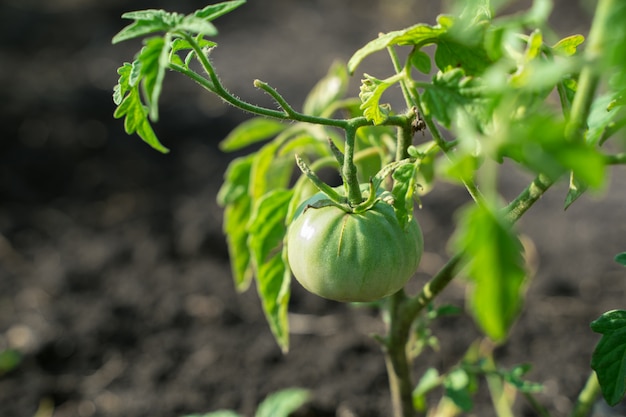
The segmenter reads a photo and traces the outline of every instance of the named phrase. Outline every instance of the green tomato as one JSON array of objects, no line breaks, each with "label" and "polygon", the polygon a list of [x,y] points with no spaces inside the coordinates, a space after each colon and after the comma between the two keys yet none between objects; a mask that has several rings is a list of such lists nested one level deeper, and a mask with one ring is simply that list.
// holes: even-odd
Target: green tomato
[{"label": "green tomato", "polygon": [[287,239],[287,252],[289,265],[293,274],[303,287],[309,291],[322,297],[342,302],[365,302],[374,301],[390,295],[401,289],[417,270],[423,249],[423,239],[420,227],[414,218],[404,229],[399,223],[392,206],[383,201],[379,201],[370,209],[361,213],[348,213],[336,206],[327,206],[319,208],[305,207],[324,198],[317,194],[302,204],[289,228]]}]

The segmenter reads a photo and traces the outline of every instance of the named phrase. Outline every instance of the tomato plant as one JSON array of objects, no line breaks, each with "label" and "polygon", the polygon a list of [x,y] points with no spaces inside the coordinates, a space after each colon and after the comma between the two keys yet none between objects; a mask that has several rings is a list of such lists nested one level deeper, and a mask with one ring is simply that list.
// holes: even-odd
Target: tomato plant
[{"label": "tomato plant", "polygon": [[[123,118],[126,133],[135,133],[156,150],[168,152],[153,132],[162,85],[167,71],[179,72],[230,104],[255,116],[234,129],[221,144],[223,151],[237,151],[256,143],[258,150],[232,160],[217,199],[224,208],[224,225],[236,289],[244,291],[255,281],[269,326],[283,352],[288,350],[289,332],[287,316],[292,272],[311,292],[333,299],[347,301],[376,301],[388,326],[385,334],[376,336],[386,357],[394,415],[407,417],[428,409],[430,414],[469,412],[478,378],[485,378],[498,415],[512,415],[512,402],[504,386],[522,393],[539,415],[550,415],[532,396],[541,387],[522,378],[529,366],[519,365],[507,370],[495,365],[494,347],[504,342],[523,305],[528,276],[521,239],[514,224],[555,184],[564,180],[569,186],[563,204],[567,208],[589,190],[601,190],[606,183],[608,166],[626,163],[619,136],[626,123],[624,110],[626,87],[626,3],[619,0],[599,0],[587,39],[576,34],[558,38],[549,27],[550,0],[535,0],[528,11],[509,16],[501,15],[504,2],[484,0],[457,2],[451,14],[441,14],[434,24],[421,23],[381,35],[356,51],[346,64],[336,63],[306,98],[301,111],[296,109],[270,85],[257,79],[253,84],[275,101],[277,109],[252,104],[231,94],[221,82],[211,56],[217,31],[212,21],[244,4],[242,0],[214,4],[186,16],[157,9],[126,13],[132,23],[117,34],[113,42],[149,36],[134,60],[119,67],[119,82],[114,91],[115,117]],[[450,370],[428,369],[414,385],[412,362],[429,340],[428,324],[451,309],[436,305],[436,297],[458,276],[466,277],[468,310],[489,343],[469,347],[464,361]],[[402,288],[419,264],[423,244],[413,205],[428,204],[428,193],[443,179],[466,189],[473,201],[459,213],[449,247],[455,252],[415,295]],[[616,404],[625,394],[626,365],[613,359],[624,354],[625,317],[622,310],[609,312],[591,325],[593,330],[603,334],[591,364],[593,370],[575,405],[573,416],[587,415],[600,390],[608,404]],[[388,53],[394,71],[388,76],[363,74],[358,97],[347,97],[349,79],[369,55]],[[513,200],[506,201],[497,186],[499,173],[511,164],[535,177]],[[320,170],[335,168],[343,184],[338,190],[319,179]],[[393,86],[402,92],[405,106],[397,110],[383,100]],[[427,394],[440,387],[444,394],[441,409],[427,403]]]}]

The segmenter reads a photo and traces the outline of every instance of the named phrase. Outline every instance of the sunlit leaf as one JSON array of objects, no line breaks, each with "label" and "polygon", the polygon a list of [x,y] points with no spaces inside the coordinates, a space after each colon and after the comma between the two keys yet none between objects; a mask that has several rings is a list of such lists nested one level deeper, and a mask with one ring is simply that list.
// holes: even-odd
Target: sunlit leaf
[{"label": "sunlit leaf", "polygon": [[217,34],[217,30],[215,26],[210,22],[204,19],[191,15],[186,17],[178,24],[173,29],[177,31],[184,31],[189,32],[195,35],[209,36],[213,36]]},{"label": "sunlit leaf", "polygon": [[163,10],[150,9],[139,11],[130,12],[122,14],[122,18],[136,21],[124,28],[114,36],[112,41],[114,44],[131,39],[158,32],[163,32],[168,30],[179,21],[182,20],[182,16],[175,13],[169,13]]},{"label": "sunlit leaf", "polygon": [[622,399],[626,392],[626,311],[622,310],[615,310],[605,313],[597,319],[591,323],[592,330],[603,335],[592,354],[591,368],[595,371],[602,390],[603,395],[607,403],[611,406],[617,405]]},{"label": "sunlit leaf", "polygon": [[472,286],[468,301],[471,312],[481,329],[494,341],[501,342],[506,338],[509,330],[520,310],[523,300],[523,288],[526,275],[523,256],[523,248],[517,235],[506,221],[500,211],[482,204],[472,206],[462,212],[453,242],[455,248],[463,253],[468,261],[467,272]]},{"label": "sunlit leaf", "polygon": [[560,40],[552,46],[552,49],[556,54],[564,56],[570,56],[576,54],[577,50],[577,47],[583,43],[585,39],[583,35],[571,35]]},{"label": "sunlit leaf", "polygon": [[369,55],[393,45],[414,45],[418,49],[425,45],[433,43],[439,36],[447,30],[442,24],[440,19],[440,24],[435,26],[423,24],[418,24],[405,29],[386,33],[371,41],[353,54],[348,63],[348,70],[350,74],[353,74],[357,66]]},{"label": "sunlit leaf", "polygon": [[153,122],[158,120],[158,102],[161,92],[166,69],[169,63],[169,56],[171,44],[170,37],[167,36],[163,37],[155,37],[147,40],[146,44],[139,53],[137,57],[138,66],[143,87],[146,93],[148,104],[150,118]]},{"label": "sunlit leaf", "polygon": [[114,118],[120,118],[124,117],[124,127],[127,134],[137,133],[145,142],[153,148],[163,153],[170,151],[159,142],[152,128],[148,119],[148,110],[142,103],[140,94],[137,86],[131,88],[116,109],[114,113]]},{"label": "sunlit leaf", "polygon": [[250,260],[250,252],[248,248],[248,231],[247,227],[252,211],[252,199],[248,192],[250,181],[251,169],[253,161],[253,155],[237,158],[230,163],[224,177],[224,182],[218,193],[217,199],[219,204],[224,207],[223,222],[223,230],[226,236],[232,273],[236,289],[241,292],[246,290],[249,286],[253,276]]},{"label": "sunlit leaf", "polygon": [[371,121],[376,125],[383,123],[388,118],[388,109],[381,106],[380,101],[382,95],[388,87],[392,86],[392,83],[382,80],[376,78],[365,73],[361,84],[359,96],[362,102],[360,107],[363,111],[365,118]]},{"label": "sunlit leaf", "polygon": [[202,9],[195,12],[194,16],[201,18],[208,21],[211,21],[225,14],[230,12],[236,8],[246,3],[246,0],[233,0],[220,3],[209,5]]},{"label": "sunlit leaf", "polygon": [[293,170],[295,166],[293,156],[289,155],[282,156],[278,156],[278,152],[280,147],[280,143],[274,142],[269,142],[263,146],[260,150],[253,154],[253,161],[251,175],[251,181],[249,191],[253,199],[256,200],[271,190],[287,187],[290,181]]},{"label": "sunlit leaf", "polygon": [[290,273],[283,255],[282,241],[286,233],[286,227],[285,223],[289,202],[292,196],[292,190],[274,189],[263,196],[254,205],[248,228],[249,233],[248,246],[250,250],[256,278],[257,288],[267,320],[278,344],[284,352],[288,350],[289,340],[287,310],[289,297]]}]

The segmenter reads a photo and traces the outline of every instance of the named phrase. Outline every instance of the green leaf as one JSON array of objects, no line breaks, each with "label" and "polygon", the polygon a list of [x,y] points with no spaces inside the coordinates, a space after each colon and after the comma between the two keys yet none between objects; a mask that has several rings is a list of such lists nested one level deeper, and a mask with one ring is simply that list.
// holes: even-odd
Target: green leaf
[{"label": "green leaf", "polygon": [[412,393],[413,404],[415,409],[420,412],[424,412],[426,409],[426,394],[441,385],[442,381],[438,371],[434,368],[430,368],[425,371]]},{"label": "green leaf", "polygon": [[591,145],[602,145],[604,140],[607,139],[604,136],[607,129],[614,123],[615,119],[618,114],[620,106],[612,105],[619,96],[614,93],[609,93],[598,97],[592,102],[589,116],[587,122],[588,128],[585,135],[585,140]]},{"label": "green leaf", "polygon": [[158,32],[170,32],[183,31],[188,32],[194,35],[213,36],[217,34],[217,30],[211,21],[231,11],[245,3],[245,0],[235,0],[207,6],[203,9],[199,10],[192,14],[186,16],[178,13],[171,13],[164,10],[151,9],[129,12],[122,15],[124,19],[134,20],[134,22],[124,28],[114,36],[112,42],[116,43]]},{"label": "green leaf", "polygon": [[246,0],[233,0],[206,6],[206,7],[202,9],[195,12],[194,16],[201,18],[207,21],[211,21],[223,15],[228,13],[242,5],[246,3]]},{"label": "green leaf", "polygon": [[614,260],[618,263],[622,265],[622,266],[626,266],[626,251],[615,256]]},{"label": "green leaf", "polygon": [[286,125],[278,121],[261,117],[255,117],[240,124],[231,131],[226,138],[221,141],[219,145],[220,149],[225,152],[231,152],[270,138],[286,129]]},{"label": "green leaf", "polygon": [[408,28],[383,34],[376,39],[371,41],[354,53],[348,62],[348,73],[353,74],[356,68],[367,56],[393,45],[415,45],[417,50],[428,44],[434,43],[440,35],[446,32],[446,27],[441,24],[447,22],[444,17],[439,17],[440,24],[435,26],[431,26],[424,24],[418,24]]},{"label": "green leaf", "polygon": [[[185,39],[179,38],[175,38],[171,45],[171,52],[174,53],[185,50],[189,50],[192,49],[192,45]],[[210,41],[199,36],[196,38],[196,42],[200,48],[210,48],[216,46],[217,44],[216,42]]]},{"label": "green leaf", "polygon": [[258,151],[254,155],[251,174],[251,182],[249,188],[249,193],[255,201],[268,192],[275,189],[286,188],[289,184],[294,167],[294,159],[292,155],[286,156],[278,156],[281,143],[275,140],[266,144]]},{"label": "green leaf", "polygon": [[416,68],[419,71],[425,74],[429,74],[431,72],[432,64],[430,56],[426,53],[418,49],[414,49],[411,53],[409,57],[412,66]]},{"label": "green leaf", "polygon": [[443,384],[445,388],[445,396],[451,400],[458,408],[465,412],[471,411],[473,404],[472,396],[470,390],[470,377],[464,369],[459,368],[454,370],[445,376]]},{"label": "green leaf", "polygon": [[138,90],[138,85],[131,89],[115,110],[114,115],[115,118],[125,117],[124,124],[125,130],[127,134],[137,133],[145,142],[153,148],[163,153],[167,153],[170,151],[159,142],[153,130],[147,117],[148,111],[141,101],[141,96]]},{"label": "green leaf", "polygon": [[484,125],[489,118],[491,106],[484,89],[476,78],[466,76],[462,68],[455,68],[445,72],[438,72],[435,76],[432,83],[424,92],[422,96],[423,110],[426,115],[433,117],[448,129],[451,125],[453,120],[459,111],[464,112],[476,121],[477,125]]},{"label": "green leaf", "polygon": [[382,124],[388,118],[388,107],[384,108],[379,103],[382,95],[386,89],[392,85],[392,82],[385,80],[380,80],[365,73],[361,84],[359,97],[362,103],[360,107],[366,119],[371,121],[376,125]]},{"label": "green leaf", "polygon": [[310,394],[308,390],[296,388],[291,388],[279,391],[268,396],[259,406],[255,414],[255,417],[287,417],[304,405],[310,398]]},{"label": "green leaf", "polygon": [[316,84],[307,96],[303,105],[303,110],[304,114],[316,116],[324,116],[326,111],[331,107],[331,105],[344,96],[347,90],[349,79],[345,65],[336,61],[328,71],[327,75]]},{"label": "green leaf", "polygon": [[521,308],[526,274],[523,257],[523,248],[518,237],[499,211],[483,204],[470,207],[462,212],[453,242],[454,247],[463,253],[468,261],[467,273],[473,286],[469,294],[469,307],[475,320],[488,337],[497,342],[503,341]]},{"label": "green leaf", "polygon": [[236,289],[240,292],[245,291],[249,286],[253,277],[253,273],[248,245],[248,232],[247,225],[252,212],[252,199],[248,192],[250,183],[253,154],[233,160],[226,171],[224,182],[218,193],[218,203],[225,208],[223,216],[223,230],[226,236],[232,273]]},{"label": "green leaf", "polygon": [[171,47],[171,37],[167,35],[164,37],[155,37],[147,40],[145,46],[141,50],[137,57],[138,66],[142,83],[148,103],[150,119],[153,121],[158,121],[158,102],[162,89],[162,85],[166,69],[169,63],[169,55]]},{"label": "green leaf", "polygon": [[163,10],[150,9],[139,11],[129,12],[122,15],[122,18],[136,21],[124,28],[113,37],[112,42],[114,44],[131,39],[144,36],[152,33],[168,31],[176,21],[180,21],[183,17],[175,13],[169,13]]},{"label": "green leaf", "polygon": [[289,341],[287,310],[289,297],[290,273],[284,252],[284,246],[281,248],[286,231],[285,221],[290,200],[293,194],[292,190],[274,189],[266,194],[255,204],[248,227],[249,234],[248,245],[251,254],[256,276],[257,289],[260,297],[265,315],[274,336],[278,344],[285,353],[288,349]]},{"label": "green leaf", "polygon": [[626,391],[626,311],[622,310],[614,310],[605,313],[596,320],[591,323],[592,330],[603,335],[593,352],[591,364],[592,369],[596,372],[602,391],[605,400],[611,406],[617,405],[622,399]]},{"label": "green leaf", "polygon": [[576,179],[587,186],[596,189],[602,188],[606,178],[606,168],[605,159],[596,147],[584,142],[571,142],[565,136],[565,123],[560,117],[553,115],[548,109],[542,110],[538,109],[527,117],[512,121],[508,127],[501,133],[506,139],[501,143],[498,151],[500,155],[509,157],[538,173],[541,172],[555,180],[569,171],[572,171]]},{"label": "green leaf", "polygon": [[113,100],[116,105],[119,106],[130,89],[131,89],[130,80],[132,69],[132,64],[128,63],[124,63],[121,67],[118,68],[117,72],[120,76],[117,83],[114,88]]},{"label": "green leaf", "polygon": [[141,37],[150,34],[160,32],[171,32],[182,31],[190,33],[194,35],[213,36],[217,34],[217,29],[210,21],[232,10],[244,2],[238,1],[234,1],[208,6],[204,9],[198,11],[194,14],[185,16],[178,13],[172,13],[161,10],[152,9],[125,13],[121,17],[126,19],[135,20],[134,22],[124,28],[113,37],[113,44],[134,38]]},{"label": "green leaf", "polygon": [[413,201],[416,188],[416,166],[413,164],[405,164],[396,169],[392,175],[394,182],[392,192],[394,199],[393,204],[395,213],[401,226],[404,227],[413,219]]},{"label": "green leaf", "polygon": [[466,39],[460,39],[456,37],[446,36],[442,36],[438,41],[434,57],[436,65],[440,70],[445,71],[452,68],[462,68],[467,75],[477,75],[483,73],[486,68],[491,64],[487,51],[475,41],[468,43]]},{"label": "green leaf", "polygon": [[554,53],[563,56],[571,56],[577,53],[577,47],[583,43],[585,39],[584,36],[578,34],[566,37],[560,40],[555,44],[551,48]]},{"label": "green leaf", "polygon": [[185,17],[182,21],[173,28],[171,29],[178,31],[183,31],[188,32],[195,35],[210,36],[217,35],[218,31],[213,24],[206,20],[192,15]]}]

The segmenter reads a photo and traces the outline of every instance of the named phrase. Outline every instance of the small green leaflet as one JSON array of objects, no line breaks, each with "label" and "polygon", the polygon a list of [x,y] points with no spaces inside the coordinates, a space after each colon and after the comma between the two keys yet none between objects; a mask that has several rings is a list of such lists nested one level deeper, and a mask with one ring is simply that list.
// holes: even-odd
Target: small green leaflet
[{"label": "small green leaflet", "polygon": [[288,388],[269,395],[259,406],[255,414],[255,417],[288,417],[294,412],[304,405],[310,398],[310,394],[308,390],[297,388]]},{"label": "small green leaflet", "polygon": [[605,400],[611,406],[617,405],[622,399],[626,392],[626,310],[614,310],[605,313],[590,324],[593,331],[603,335],[593,352],[591,364],[592,369],[596,372],[602,391]]},{"label": "small green leaflet", "polygon": [[623,252],[615,256],[614,260],[618,263],[622,265],[622,266],[626,266],[626,252]]},{"label": "small green leaflet", "polygon": [[215,4],[209,5],[202,9],[195,12],[194,15],[196,17],[207,21],[211,21],[223,15],[228,13],[242,5],[246,3],[246,0],[233,0]]},{"label": "small green leaflet", "polygon": [[440,25],[434,26],[423,24],[418,24],[408,28],[383,34],[376,39],[371,41],[355,53],[348,62],[348,73],[353,74],[356,68],[367,56],[393,45],[415,45],[418,49],[425,45],[435,42],[438,37],[448,29]]},{"label": "small green leaflet", "polygon": [[433,79],[432,84],[423,92],[422,101],[424,113],[435,118],[446,128],[450,128],[452,122],[459,111],[463,111],[480,125],[484,125],[490,116],[491,105],[484,88],[476,78],[467,76],[461,68],[454,68],[444,72],[438,72]]},{"label": "small green leaflet", "polygon": [[453,241],[453,246],[465,255],[468,262],[466,272],[473,286],[469,296],[469,308],[477,323],[487,336],[497,342],[503,341],[507,336],[509,329],[517,317],[521,307],[526,273],[524,266],[523,247],[518,237],[504,218],[500,211],[482,204],[471,206],[463,211]]},{"label": "small green leaflet", "polygon": [[392,193],[394,197],[393,206],[400,225],[404,228],[412,220],[413,216],[414,197],[416,189],[416,179],[417,169],[415,164],[406,164],[397,168],[392,175],[394,182]]},{"label": "small green leaflet", "polygon": [[138,84],[131,85],[130,80],[133,66],[127,63],[118,69],[118,73],[120,77],[118,85],[114,88],[114,101],[117,105],[114,115],[115,119],[125,117],[124,124],[125,131],[128,135],[136,132],[148,145],[164,154],[170,151],[159,142],[154,132],[148,119],[148,110],[142,103]]},{"label": "small green leaflet", "polygon": [[409,57],[412,66],[414,67],[419,71],[425,74],[429,74],[431,72],[432,64],[430,56],[424,52],[418,49],[414,49],[411,53]]},{"label": "small green leaflet", "polygon": [[114,44],[131,39],[144,36],[150,34],[160,32],[166,32],[181,22],[184,17],[177,13],[170,13],[163,10],[147,9],[149,10],[136,11],[124,13],[121,17],[125,19],[134,20],[134,22],[124,28],[113,37],[112,42]]},{"label": "small green leaflet", "polygon": [[286,219],[288,207],[293,194],[293,190],[275,189],[266,194],[255,203],[248,227],[248,245],[251,255],[256,277],[257,288],[267,320],[278,344],[285,353],[288,349],[289,340],[287,312],[289,297],[290,271],[287,265],[283,243],[283,238],[286,233]]},{"label": "small green leaflet", "polygon": [[252,199],[248,192],[254,154],[238,158],[230,163],[225,175],[224,182],[218,193],[218,203],[224,208],[223,223],[223,230],[226,236],[230,258],[231,268],[236,289],[240,292],[245,291],[249,286],[253,277],[250,254],[248,247],[248,233],[247,224],[251,215],[252,207]]},{"label": "small green leaflet", "polygon": [[471,75],[479,75],[492,64],[487,52],[482,45],[473,41],[469,44],[466,39],[461,39],[457,36],[445,34],[440,37],[437,42],[437,46],[434,57],[437,67],[443,71],[454,68],[463,68],[466,74]]},{"label": "small green leaflet", "polygon": [[366,119],[372,121],[376,125],[382,124],[388,117],[389,110],[388,106],[382,106],[379,104],[381,97],[385,90],[393,84],[396,80],[389,79],[385,80],[380,80],[365,73],[361,84],[359,97],[362,103],[360,107]]},{"label": "small green leaflet", "polygon": [[573,35],[562,39],[552,46],[551,48],[554,53],[563,56],[570,56],[574,55],[577,51],[577,47],[583,43],[585,39],[584,36],[577,34],[579,35]]},{"label": "small green leaflet", "polygon": [[142,48],[133,65],[138,67],[139,79],[143,81],[143,87],[145,91],[146,100],[148,104],[150,120],[154,121],[158,121],[158,101],[162,89],[162,85],[166,69],[169,63],[169,53],[171,46],[171,37],[166,34],[163,38],[157,37],[151,38],[146,41],[146,45]]},{"label": "small green leaflet", "polygon": [[254,155],[251,173],[251,179],[249,187],[249,195],[256,201],[268,192],[274,189],[286,188],[289,184],[294,168],[294,163],[293,155],[288,155],[278,156],[278,152],[281,144],[276,139],[266,144],[258,151]]}]

